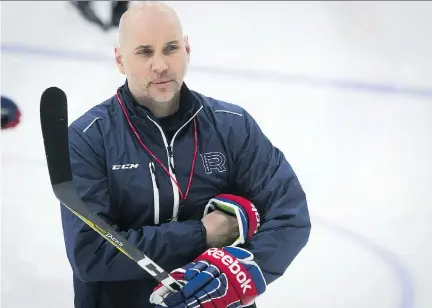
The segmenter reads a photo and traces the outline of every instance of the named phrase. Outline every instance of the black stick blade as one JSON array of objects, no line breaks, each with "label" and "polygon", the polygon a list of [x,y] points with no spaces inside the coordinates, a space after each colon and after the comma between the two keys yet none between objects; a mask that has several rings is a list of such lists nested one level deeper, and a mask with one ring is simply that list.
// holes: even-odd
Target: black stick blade
[{"label": "black stick blade", "polygon": [[43,92],[40,103],[40,118],[46,156],[51,184],[55,185],[72,180],[72,174],[70,164],[68,142],[68,118],[67,99],[66,95],[61,89],[54,87],[50,87]]}]

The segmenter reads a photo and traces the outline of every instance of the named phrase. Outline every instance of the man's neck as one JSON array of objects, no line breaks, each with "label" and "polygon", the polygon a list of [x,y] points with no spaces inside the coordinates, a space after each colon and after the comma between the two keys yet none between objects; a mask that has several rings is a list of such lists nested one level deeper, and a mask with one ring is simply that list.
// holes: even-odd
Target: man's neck
[{"label": "man's neck", "polygon": [[153,114],[157,118],[161,118],[166,117],[175,113],[179,109],[180,99],[180,93],[176,94],[171,101],[164,103],[157,103],[141,96],[139,93],[135,94],[132,89],[130,89],[132,94],[135,98],[136,102],[142,106],[147,107]]}]

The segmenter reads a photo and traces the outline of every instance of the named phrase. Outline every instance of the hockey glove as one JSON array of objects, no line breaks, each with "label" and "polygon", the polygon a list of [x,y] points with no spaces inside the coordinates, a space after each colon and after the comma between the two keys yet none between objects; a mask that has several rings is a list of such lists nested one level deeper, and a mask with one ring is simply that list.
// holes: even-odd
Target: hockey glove
[{"label": "hockey glove", "polygon": [[218,210],[230,215],[236,216],[239,227],[239,236],[231,246],[236,246],[240,244],[243,244],[257,232],[260,226],[260,215],[253,203],[246,199],[241,197],[229,194],[219,194],[209,201],[204,210],[204,216],[205,216],[215,210]]},{"label": "hockey glove", "polygon": [[171,275],[185,286],[179,292],[172,293],[165,287],[160,284],[156,287],[150,298],[150,302],[157,305],[156,307],[185,308],[183,307],[196,308],[200,307],[204,308],[225,307],[233,308],[238,307],[245,307],[254,303],[255,299],[266,291],[266,283],[263,275],[259,267],[253,260],[253,254],[245,249],[229,246],[222,249],[216,248],[210,248],[185,267],[174,270]]}]

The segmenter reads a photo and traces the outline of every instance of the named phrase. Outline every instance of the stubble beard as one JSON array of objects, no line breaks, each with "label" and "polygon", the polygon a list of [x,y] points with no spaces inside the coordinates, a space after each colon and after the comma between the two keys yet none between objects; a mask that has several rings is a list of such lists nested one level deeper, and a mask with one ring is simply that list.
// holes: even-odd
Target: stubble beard
[{"label": "stubble beard", "polygon": [[167,94],[164,99],[163,95],[156,98],[151,92],[158,89],[151,89],[151,83],[141,84],[137,84],[135,88],[139,97],[135,98],[137,102],[141,105],[146,107],[150,109],[156,117],[163,117],[171,114],[177,110],[179,106],[179,98],[181,87],[177,81],[173,81],[171,87],[167,88],[165,94]]},{"label": "stubble beard", "polygon": [[177,81],[173,81],[173,84],[166,90],[165,94],[160,95],[168,97],[166,99],[162,98],[159,98],[154,95],[151,94],[151,83],[147,83],[146,85],[141,85],[139,86],[139,90],[142,96],[143,100],[147,101],[152,104],[155,105],[159,105],[159,106],[172,103],[177,97],[180,91],[180,88]]}]

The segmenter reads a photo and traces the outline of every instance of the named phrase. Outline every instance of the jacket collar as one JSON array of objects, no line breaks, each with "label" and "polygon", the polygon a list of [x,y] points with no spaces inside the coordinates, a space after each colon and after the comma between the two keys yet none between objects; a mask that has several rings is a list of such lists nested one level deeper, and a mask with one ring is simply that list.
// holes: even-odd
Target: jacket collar
[{"label": "jacket collar", "polygon": [[173,123],[178,121],[183,122],[179,125],[181,125],[185,122],[201,107],[201,103],[189,89],[185,83],[183,83],[180,92],[180,99],[179,110],[172,115],[168,116],[164,118],[158,118],[154,116],[150,109],[137,103],[137,102],[132,95],[129,89],[127,79],[125,84],[118,89],[118,92],[127,111],[131,119],[143,121],[148,122],[152,122],[147,118],[149,117],[153,120],[159,123],[163,121],[166,123],[172,119]]}]

